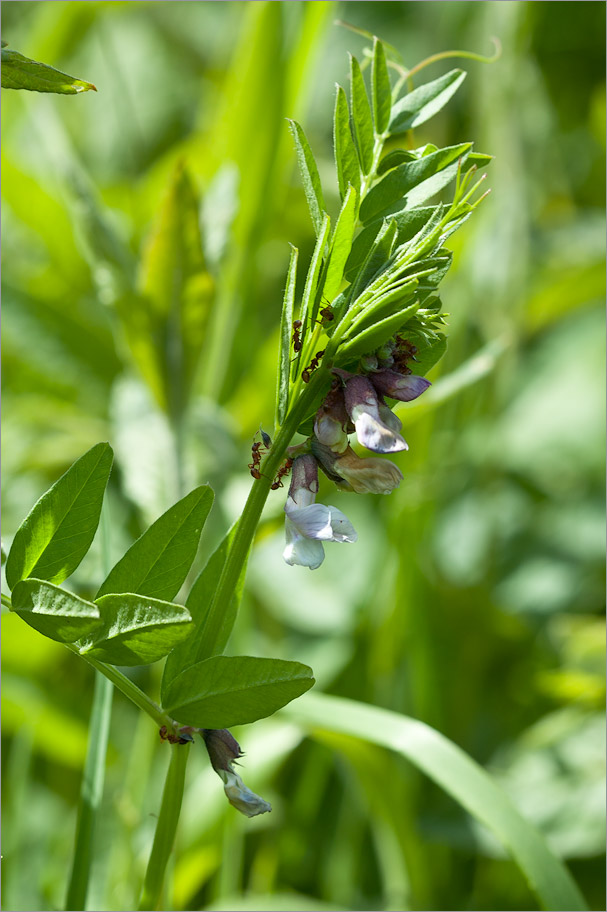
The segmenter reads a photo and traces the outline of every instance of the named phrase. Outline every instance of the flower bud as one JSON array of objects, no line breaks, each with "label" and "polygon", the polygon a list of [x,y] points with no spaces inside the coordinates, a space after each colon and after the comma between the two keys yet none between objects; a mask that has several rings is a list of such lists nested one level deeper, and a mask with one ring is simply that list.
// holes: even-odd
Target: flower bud
[{"label": "flower bud", "polygon": [[392,370],[381,370],[370,375],[371,381],[377,392],[388,397],[402,401],[412,401],[422,394],[431,384],[427,379],[413,375],[404,375]]}]

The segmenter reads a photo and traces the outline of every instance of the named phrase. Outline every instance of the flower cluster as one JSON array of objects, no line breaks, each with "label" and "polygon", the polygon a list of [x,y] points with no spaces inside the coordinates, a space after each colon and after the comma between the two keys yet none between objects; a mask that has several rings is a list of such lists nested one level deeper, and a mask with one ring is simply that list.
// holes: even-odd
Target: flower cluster
[{"label": "flower cluster", "polygon": [[388,405],[384,397],[402,401],[411,401],[423,393],[431,384],[425,378],[413,375],[407,366],[407,360],[414,358],[416,349],[398,336],[377,353],[362,359],[359,372],[353,373],[333,367],[334,381],[332,387],[316,414],[313,434],[304,445],[292,449],[294,457],[291,483],[285,508],[286,518],[286,545],[283,555],[286,562],[316,569],[324,559],[323,541],[356,542],[357,535],[352,525],[342,512],[333,507],[314,503],[318,488],[318,466],[342,490],[364,493],[389,493],[398,486],[403,476],[398,466],[393,462],[375,457],[360,458],[349,445],[349,435],[355,432],[359,444],[374,453],[385,454],[407,450],[408,446],[401,434],[401,422]]}]

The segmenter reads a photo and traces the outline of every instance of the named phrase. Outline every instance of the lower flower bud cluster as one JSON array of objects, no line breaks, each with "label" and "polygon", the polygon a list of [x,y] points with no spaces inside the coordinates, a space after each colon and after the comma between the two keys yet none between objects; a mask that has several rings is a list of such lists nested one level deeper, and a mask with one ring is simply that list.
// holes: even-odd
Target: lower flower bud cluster
[{"label": "lower flower bud cluster", "polygon": [[355,432],[359,444],[374,453],[385,454],[407,450],[408,446],[401,434],[401,422],[388,406],[384,397],[410,402],[423,393],[431,384],[425,378],[413,375],[406,366],[408,359],[414,358],[415,348],[397,336],[396,341],[377,354],[365,357],[360,364],[364,373],[351,373],[334,367],[335,381],[315,417],[314,433],[308,442],[307,451],[294,456],[290,488],[285,507],[286,546],[283,555],[286,563],[317,569],[324,560],[323,541],[354,542],[357,538],[356,530],[342,512],[336,508],[315,503],[318,487],[318,466],[342,490],[360,493],[379,493],[388,494],[398,486],[403,477],[399,467],[391,461],[375,457],[360,458],[350,446],[349,435]]}]

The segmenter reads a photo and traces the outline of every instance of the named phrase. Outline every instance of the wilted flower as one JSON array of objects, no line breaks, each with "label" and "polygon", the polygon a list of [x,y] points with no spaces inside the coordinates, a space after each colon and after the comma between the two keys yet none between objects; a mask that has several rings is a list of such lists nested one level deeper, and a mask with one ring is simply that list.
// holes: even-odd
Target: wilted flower
[{"label": "wilted flower", "polygon": [[412,401],[422,394],[431,384],[427,379],[410,374],[405,375],[392,370],[381,370],[369,375],[373,385],[380,394],[402,401]]},{"label": "wilted flower", "polygon": [[334,461],[333,470],[348,482],[356,493],[389,493],[398,486],[403,476],[398,466],[388,460],[372,457],[361,459],[349,446],[344,455]]},{"label": "wilted flower", "polygon": [[235,808],[248,817],[271,811],[271,805],[253,792],[245,785],[241,778],[234,770],[232,764],[238,760],[243,755],[239,745],[228,730],[201,729],[201,732],[213,767],[224,783],[224,790],[229,801]]},{"label": "wilted flower", "polygon": [[357,535],[352,525],[344,514],[335,507],[314,503],[318,487],[318,465],[314,455],[306,454],[296,458],[293,465],[291,483],[285,509],[285,522],[286,544],[283,554],[284,560],[290,565],[300,565],[315,569],[319,567],[324,559],[323,541],[352,542],[356,541]]},{"label": "wilted flower", "polygon": [[332,452],[340,454],[346,450],[348,445],[348,436],[347,432],[350,425],[350,420],[346,409],[343,392],[340,385],[335,381],[335,387],[330,390],[323,403],[317,412],[314,424],[314,433],[317,439],[325,446],[329,447]]},{"label": "wilted flower", "polygon": [[402,436],[391,426],[383,421],[380,412],[380,406],[375,388],[368,376],[354,375],[346,380],[344,392],[345,404],[347,412],[355,426],[357,437],[361,445],[374,452],[383,453],[396,452],[408,449],[408,445]]}]

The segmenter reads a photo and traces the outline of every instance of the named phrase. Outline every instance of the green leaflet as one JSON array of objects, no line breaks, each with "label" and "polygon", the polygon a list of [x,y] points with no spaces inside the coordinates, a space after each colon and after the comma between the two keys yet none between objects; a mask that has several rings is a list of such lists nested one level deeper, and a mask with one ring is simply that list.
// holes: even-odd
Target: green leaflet
[{"label": "green leaflet", "polygon": [[466,72],[459,69],[455,69],[435,80],[418,87],[400,99],[392,108],[389,129],[390,134],[394,135],[419,126],[427,121],[442,109],[455,93],[466,77]]},{"label": "green leaflet", "polygon": [[334,230],[323,287],[323,294],[329,301],[333,301],[340,289],[345,265],[352,246],[352,239],[356,224],[357,206],[357,194],[354,188],[350,186],[347,193]]},{"label": "green leaflet", "polygon": [[214,282],[205,265],[200,228],[199,199],[193,184],[183,165],[179,164],[172,175],[168,190],[142,255],[140,290],[143,308],[147,315],[146,325],[137,322],[141,307],[135,308],[130,318],[128,306],[120,310],[121,317],[129,326],[129,339],[133,353],[159,404],[173,417],[181,414],[186,405],[201,349],[215,291]]},{"label": "green leaflet", "polygon": [[171,652],[167,659],[163,675],[161,692],[164,693],[173,679],[188,667],[224,650],[234,625],[244,586],[246,571],[246,561],[243,565],[236,589],[223,616],[217,637],[211,642],[206,632],[206,623],[215,609],[214,597],[237,527],[236,521],[217,547],[196,579],[186,601],[186,606],[190,612],[194,623],[194,628],[186,641]]},{"label": "green leaflet", "polygon": [[[357,273],[374,244],[379,232],[386,221],[380,218],[372,222],[360,232],[354,240],[351,251],[346,265],[345,274],[346,279],[353,282]],[[408,208],[390,216],[390,220],[396,221],[397,229],[396,246],[400,246],[406,241],[414,237],[428,221],[433,214],[436,207],[421,207],[412,209]]]},{"label": "green leaflet", "polygon": [[[403,282],[403,284],[374,300],[369,306],[364,308],[354,321],[345,336],[346,341],[353,340],[357,334],[369,328],[374,324],[400,311],[404,321],[408,311],[412,316],[418,308],[418,297],[417,290],[419,283],[417,277]],[[409,303],[414,294],[416,298],[415,303]]]},{"label": "green leaflet", "polygon": [[6,563],[6,579],[11,590],[18,581],[30,576],[56,583],[62,582],[75,570],[89,549],[98,526],[103,497],[112,465],[113,453],[108,443],[99,443],[78,459],[36,503],[17,531]]},{"label": "green leaflet", "polygon": [[352,121],[361,170],[363,174],[368,175],[372,169],[374,148],[374,136],[372,115],[364,80],[356,57],[350,56],[351,94],[351,101]]},{"label": "green leaflet", "polygon": [[[437,731],[419,720],[351,700],[322,694],[312,694],[286,711],[284,715],[311,731],[324,730],[341,733],[377,744],[401,754],[442,788],[474,817],[490,829],[516,861],[543,908],[553,910],[587,910],[584,899],[564,864],[553,853],[542,836],[519,812],[505,793],[482,768],[460,748]],[[389,782],[384,786],[389,792]]]},{"label": "green leaflet", "polygon": [[166,655],[191,632],[191,617],[187,609],[183,606],[131,593],[105,595],[95,601],[100,613],[101,621],[97,627],[77,643],[80,653],[110,664],[132,666],[152,663]]},{"label": "green leaflet", "polygon": [[292,246],[281,315],[279,341],[279,363],[277,380],[276,409],[275,423],[277,427],[281,426],[288,410],[290,365],[291,361],[291,344],[293,329],[293,312],[295,295],[298,255],[298,249]]},{"label": "green leaflet", "polygon": [[[306,278],[300,316],[302,324],[301,331],[301,338],[304,344],[313,319],[310,313],[313,307],[322,263],[327,243],[329,238],[330,224],[330,217],[325,212],[322,230],[318,237]],[[297,376],[300,358],[300,353],[293,364],[292,373],[293,379]]]},{"label": "green leaflet", "polygon": [[47,93],[66,94],[76,94],[91,90],[97,92],[96,86],[91,83],[68,75],[46,64],[31,59],[11,49],[7,49],[3,46],[1,52],[1,88],[20,89]]},{"label": "green leaflet", "polygon": [[48,582],[30,578],[16,583],[12,593],[12,611],[17,614],[29,625],[45,636],[62,643],[71,643],[88,634],[100,624],[100,614],[97,606],[79,597]]},{"label": "green leaflet", "polygon": [[316,235],[318,236],[322,228],[323,220],[323,215],[325,208],[319,174],[312,152],[302,127],[295,120],[288,120],[289,126],[295,142],[297,157],[304,190]]},{"label": "green leaflet", "polygon": [[380,135],[386,132],[390,121],[391,101],[391,88],[383,45],[376,37],[374,41],[372,67],[372,90],[373,112],[376,134]]},{"label": "green leaflet", "polygon": [[404,324],[417,310],[418,301],[407,306],[403,309],[378,322],[374,323],[367,329],[359,333],[350,341],[342,345],[339,350],[339,360],[349,361],[364,354],[373,352],[380,347],[399,331]]},{"label": "green leaflet", "polygon": [[392,219],[384,221],[352,285],[352,292],[351,296],[354,300],[374,278],[380,269],[388,263],[394,247],[397,230],[397,223]]},{"label": "green leaflet", "polygon": [[447,339],[443,333],[434,333],[429,337],[417,329],[404,328],[403,333],[407,340],[414,344],[418,350],[415,356],[416,360],[411,365],[414,373],[419,376],[424,376],[435,366],[445,353],[447,348]]},{"label": "green leaflet", "polygon": [[[451,147],[447,147],[415,161],[405,163],[387,173],[385,177],[371,189],[361,204],[360,211],[360,217],[364,222],[368,222],[378,217],[388,209],[396,204],[414,188],[443,170],[449,165],[455,162],[472,148],[472,143],[462,143]],[[412,201],[407,199],[408,206],[414,205]],[[419,201],[415,200],[415,205],[419,205]]]},{"label": "green leaflet", "polygon": [[360,193],[360,173],[358,157],[352,136],[347,98],[343,87],[337,86],[334,116],[334,151],[340,197],[343,202],[348,190],[348,184],[352,185]]},{"label": "green leaflet", "polygon": [[201,533],[214,499],[214,493],[208,484],[195,489],[173,506],[154,522],[132,546],[110,572],[97,593],[97,598],[110,593],[134,593],[164,600],[170,600],[176,596],[188,573],[197,551]]},{"label": "green leaflet", "polygon": [[252,722],[270,715],[283,706],[309,689],[315,683],[310,667],[297,662],[246,656],[215,656],[192,666],[173,679],[163,696],[163,708],[173,717],[182,723],[200,727],[219,729]]}]

